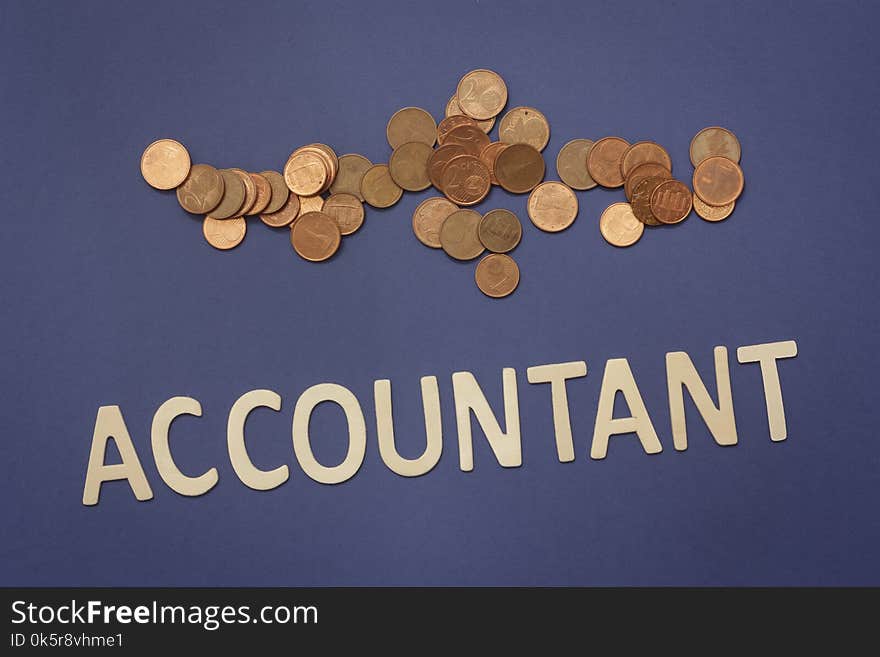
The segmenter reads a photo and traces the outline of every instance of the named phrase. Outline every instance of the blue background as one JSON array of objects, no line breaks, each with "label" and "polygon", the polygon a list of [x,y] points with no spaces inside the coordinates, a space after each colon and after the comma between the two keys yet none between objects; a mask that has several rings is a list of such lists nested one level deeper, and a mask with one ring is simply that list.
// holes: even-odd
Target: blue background
[{"label": "blue background", "polygon": [[[0,182],[5,216],[0,243],[2,390],[0,583],[8,585],[729,584],[880,584],[876,389],[878,113],[877,4],[751,3],[236,3],[214,2],[69,3],[5,2],[0,6]],[[679,227],[651,230],[630,250],[610,248],[596,228],[601,209],[624,198],[620,189],[579,192],[579,219],[564,234],[542,234],[526,219],[524,198],[495,189],[481,208],[508,207],[524,220],[524,239],[514,253],[523,274],[517,293],[499,302],[485,298],[473,283],[474,263],[458,263],[417,243],[411,231],[411,212],[431,191],[409,195],[385,212],[369,208],[365,224],[328,263],[313,265],[295,256],[286,234],[250,220],[244,244],[225,254],[206,245],[198,219],[143,182],[137,163],[146,144],[162,136],[180,139],[196,161],[255,170],[280,169],[295,146],[314,141],[387,162],[386,121],[402,105],[423,106],[439,118],[461,74],[477,66],[499,70],[509,86],[509,106],[534,105],[551,123],[547,178],[555,178],[555,154],[570,138],[612,135],[657,141],[669,148],[678,177],[690,183],[689,140],[704,125],[727,125],[741,138],[747,189],[730,220],[713,225],[693,215]],[[323,381],[340,382],[359,396],[368,422],[368,454],[357,477],[337,487],[308,480],[294,459],[290,435],[293,405],[304,388]],[[474,473],[459,471],[450,373],[472,370],[499,413],[502,366],[518,369],[524,466],[508,470],[498,466],[478,429]],[[740,443],[718,448],[688,401],[689,450],[678,454],[671,445],[663,354],[686,349],[713,390],[712,347],[728,345]],[[604,361],[628,356],[665,451],[648,457],[633,436],[613,437],[606,461],[588,458]],[[404,455],[418,455],[424,443],[418,378],[439,376],[445,438],[442,460],[429,475],[409,480],[390,473],[378,456],[371,382],[392,379],[397,438]],[[120,404],[156,498],[138,504],[124,481],[106,484],[97,507],[80,505],[96,408]],[[225,454],[226,413],[237,396],[253,388],[272,388],[284,398],[281,412],[257,411],[248,424],[249,450],[262,468],[289,463],[292,479],[272,492],[253,492],[238,482]],[[203,498],[181,498],[161,482],[150,452],[149,426],[157,405],[173,395],[191,395],[203,403],[203,418],[180,418],[172,430],[172,447],[181,469],[194,475],[216,465],[221,482]],[[769,439],[759,367],[735,364],[737,345],[796,339],[800,355],[779,364],[790,438],[775,445]],[[577,461],[557,461],[547,386],[529,386],[524,371],[531,364],[586,359],[590,375],[568,384]],[[323,463],[337,463],[347,448],[342,413],[323,404],[311,420],[314,449]]]}]

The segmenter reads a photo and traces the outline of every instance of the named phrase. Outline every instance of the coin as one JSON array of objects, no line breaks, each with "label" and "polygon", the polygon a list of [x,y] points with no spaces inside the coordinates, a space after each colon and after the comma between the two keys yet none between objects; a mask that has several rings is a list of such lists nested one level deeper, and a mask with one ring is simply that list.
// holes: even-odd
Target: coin
[{"label": "coin", "polygon": [[654,215],[650,206],[651,195],[656,187],[668,178],[656,176],[647,178],[637,184],[633,193],[631,205],[634,214],[643,224],[651,226],[656,226],[661,224]]},{"label": "coin", "polygon": [[675,179],[662,181],[651,194],[650,203],[651,212],[658,221],[665,224],[673,224],[681,222],[689,215],[692,208],[692,195],[690,189],[683,183]]},{"label": "coin", "polygon": [[536,109],[531,107],[517,107],[508,111],[501,120],[499,126],[499,140],[506,143],[526,143],[541,151],[546,147],[550,136],[550,127],[544,115]]},{"label": "coin", "polygon": [[522,226],[517,216],[511,211],[504,209],[494,209],[485,214],[478,225],[478,236],[480,241],[485,248],[495,253],[506,253],[515,248],[520,242],[522,234]]},{"label": "coin", "polygon": [[[457,96],[453,95],[448,102],[445,109],[445,116],[448,117],[456,115],[466,116],[462,111],[459,105]],[[488,133],[490,132],[495,123],[495,117],[485,120],[477,120],[476,122],[478,126],[483,132]]]},{"label": "coin", "polygon": [[440,191],[442,191],[442,172],[449,161],[458,156],[467,154],[466,150],[461,146],[457,144],[446,144],[434,151],[429,159],[427,164],[428,174],[432,184]]},{"label": "coin", "polygon": [[549,232],[559,232],[570,226],[577,217],[578,209],[577,199],[573,191],[561,182],[549,181],[539,185],[531,192],[527,204],[528,214],[534,225],[540,229]]},{"label": "coin", "polygon": [[390,157],[388,166],[391,177],[398,186],[407,191],[421,191],[432,185],[428,172],[428,161],[435,152],[431,146],[421,142],[407,142],[397,147]]},{"label": "coin", "polygon": [[557,172],[561,180],[573,189],[582,190],[591,189],[597,185],[590,175],[586,163],[588,153],[594,142],[589,139],[576,139],[564,144],[557,157],[556,164]]},{"label": "coin", "polygon": [[630,204],[621,202],[610,205],[601,215],[599,225],[602,236],[608,243],[618,247],[627,247],[637,242],[642,236],[644,229],[644,224],[637,219],[633,213]]},{"label": "coin", "polygon": [[176,190],[177,199],[182,208],[188,212],[195,214],[206,214],[215,209],[223,197],[224,187],[224,181],[222,176],[214,167],[204,164],[197,164],[192,166],[186,179]]},{"label": "coin", "polygon": [[466,124],[458,126],[450,131],[446,136],[444,145],[456,144],[462,146],[468,154],[478,158],[484,148],[489,145],[490,141],[488,136],[476,126]]},{"label": "coin", "polygon": [[507,101],[507,88],[502,78],[495,72],[485,69],[477,69],[467,73],[460,79],[456,91],[456,95],[460,108],[464,114],[478,120],[486,120],[497,116],[503,109]]},{"label": "coin", "polygon": [[693,175],[693,182],[694,192],[707,204],[717,206],[724,206],[737,199],[742,192],[744,184],[744,177],[741,169],[734,161],[722,156],[712,156],[703,160],[697,165]]},{"label": "coin", "polygon": [[341,233],[336,221],[331,216],[319,211],[313,211],[301,215],[294,223],[291,229],[291,244],[298,255],[307,260],[317,262],[326,260],[336,253],[341,243]]},{"label": "coin", "polygon": [[318,193],[324,193],[332,183],[336,175],[338,168],[338,159],[334,151],[328,145],[317,143],[299,147],[295,153],[306,152],[311,152],[317,154],[322,160],[326,174],[326,179]]},{"label": "coin", "polygon": [[514,144],[506,148],[496,157],[494,172],[500,186],[507,191],[514,193],[524,193],[530,191],[543,180],[545,169],[545,163],[539,151],[527,144]]},{"label": "coin", "polygon": [[185,147],[174,139],[160,139],[148,145],[142,155],[140,165],[142,175],[147,183],[156,189],[165,190],[173,189],[183,183],[189,174],[191,163],[190,155]]},{"label": "coin", "polygon": [[387,165],[380,164],[373,166],[365,172],[361,185],[361,192],[366,202],[377,208],[387,208],[400,201],[403,191],[392,179]]},{"label": "coin", "polygon": [[268,180],[259,174],[249,172],[249,176],[253,182],[256,188],[256,198],[248,212],[249,215],[257,215],[263,212],[271,199],[272,189]]},{"label": "coin", "polygon": [[475,127],[479,127],[475,120],[462,114],[448,116],[441,121],[437,128],[437,142],[441,147],[446,142],[446,138],[449,132],[455,128],[464,125],[470,125]]},{"label": "coin", "polygon": [[494,173],[495,161],[498,155],[510,145],[502,142],[492,142],[482,149],[479,158],[486,166],[490,174],[490,180],[493,185],[498,185],[498,180]]},{"label": "coin", "polygon": [[321,143],[308,144],[307,148],[315,148],[321,151],[329,158],[330,166],[330,176],[331,180],[336,178],[339,166],[339,161],[336,152],[328,145]]},{"label": "coin", "polygon": [[627,199],[631,200],[636,186],[644,179],[652,177],[661,177],[665,179],[671,179],[672,175],[670,171],[660,164],[652,162],[648,162],[637,167],[632,170],[626,180],[624,188]]},{"label": "coin", "polygon": [[369,168],[373,166],[371,161],[362,155],[356,154],[347,154],[338,158],[339,168],[335,179],[330,187],[331,194],[344,193],[351,194],[357,197],[362,201],[364,200],[360,189],[361,182],[364,174]]},{"label": "coin", "polygon": [[485,250],[478,236],[478,227],[482,217],[478,212],[468,209],[461,209],[450,214],[442,224],[440,228],[440,239],[441,247],[450,257],[460,260],[470,260],[479,256]]},{"label": "coin", "polygon": [[693,196],[693,207],[697,214],[706,221],[717,222],[727,218],[733,212],[735,205],[735,200],[724,206],[712,206],[705,203],[695,194]]},{"label": "coin", "polygon": [[311,212],[318,212],[322,211],[326,200],[320,195],[314,195],[312,196],[308,196],[300,197],[300,211],[298,216]]},{"label": "coin", "polygon": [[219,205],[210,212],[213,219],[227,219],[234,216],[238,212],[242,205],[245,197],[245,188],[241,177],[233,171],[226,169],[218,171],[224,180],[224,192]]},{"label": "coin", "polygon": [[421,142],[433,147],[437,137],[437,125],[433,117],[426,110],[415,107],[407,107],[399,110],[392,116],[387,125],[386,130],[387,139],[393,150],[403,144],[410,142]]},{"label": "coin", "polygon": [[501,298],[509,295],[517,288],[520,278],[519,269],[515,261],[509,256],[502,254],[494,253],[486,256],[478,264],[475,271],[475,280],[478,287],[483,293],[492,298]]},{"label": "coin", "polygon": [[287,201],[290,191],[287,186],[282,175],[276,171],[268,170],[260,173],[269,183],[271,187],[271,198],[267,207],[263,210],[263,214],[272,214],[281,210]]},{"label": "coin", "polygon": [[672,164],[671,159],[668,153],[662,146],[651,141],[641,141],[633,144],[623,153],[620,165],[621,173],[626,179],[632,171],[640,165],[649,162],[653,162],[663,165],[667,170],[672,171]]},{"label": "coin", "polygon": [[589,174],[600,186],[611,188],[619,187],[624,184],[624,178],[620,169],[620,163],[623,154],[630,145],[626,140],[618,137],[606,137],[595,142],[588,153],[587,160],[587,166]]},{"label": "coin", "polygon": [[241,179],[245,189],[245,196],[240,207],[236,213],[237,216],[244,216],[249,213],[250,208],[256,199],[257,192],[255,184],[247,172],[239,168],[230,168],[229,170],[237,174]]},{"label": "coin", "polygon": [[741,146],[735,135],[724,127],[706,127],[698,132],[691,141],[689,151],[691,162],[695,167],[708,157],[715,156],[724,156],[738,164],[741,158]]},{"label": "coin", "polygon": [[448,216],[460,209],[448,199],[441,197],[431,197],[421,202],[414,211],[412,219],[413,232],[419,241],[430,248],[441,248],[440,235],[440,228]]},{"label": "coin", "polygon": [[289,158],[284,168],[284,179],[289,190],[300,196],[310,196],[320,193],[328,179],[330,174],[324,157],[316,150],[297,150]]},{"label": "coin", "polygon": [[259,215],[262,222],[270,227],[277,228],[288,226],[296,219],[300,212],[301,206],[299,197],[296,194],[289,192],[285,185],[285,191],[288,195],[284,204],[276,211],[272,213],[265,212]]},{"label": "coin", "polygon": [[450,200],[459,205],[467,206],[477,204],[487,196],[491,186],[489,171],[479,158],[469,155],[461,155],[450,160],[443,170],[441,178],[441,189]]},{"label": "coin", "polygon": [[231,249],[241,243],[245,236],[246,230],[246,223],[244,217],[238,217],[230,219],[220,219],[210,216],[206,216],[203,221],[203,234],[208,243],[213,247],[220,250],[226,250]]},{"label": "coin", "polygon": [[365,215],[363,205],[359,198],[351,194],[345,193],[337,193],[332,195],[324,202],[322,211],[326,214],[330,216],[336,221],[342,235],[349,235],[357,231],[363,223]]}]

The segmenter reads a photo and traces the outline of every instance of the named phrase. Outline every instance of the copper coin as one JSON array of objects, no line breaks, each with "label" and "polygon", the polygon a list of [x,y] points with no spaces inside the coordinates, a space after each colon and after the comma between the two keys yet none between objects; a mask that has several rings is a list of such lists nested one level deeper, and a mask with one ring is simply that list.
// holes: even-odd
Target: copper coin
[{"label": "copper coin", "polygon": [[224,193],[218,206],[211,211],[211,216],[216,219],[227,219],[236,215],[243,203],[245,196],[245,188],[241,177],[233,171],[226,169],[219,170],[224,182]]},{"label": "copper coin", "polygon": [[248,174],[252,180],[257,190],[256,199],[251,206],[248,212],[249,215],[257,215],[263,212],[271,199],[272,189],[268,180],[259,174],[253,173]]},{"label": "copper coin", "polygon": [[477,211],[466,209],[462,209],[454,212],[448,216],[441,226],[440,231],[440,239],[441,247],[450,257],[460,260],[470,260],[479,256],[485,250],[478,236],[478,227],[482,217]]},{"label": "copper coin", "polygon": [[335,178],[338,167],[338,159],[334,151],[324,144],[315,143],[300,147],[295,153],[310,152],[317,154],[323,162],[326,173],[326,179],[318,193],[325,193]]},{"label": "copper coin", "polygon": [[742,192],[744,184],[743,172],[737,163],[727,158],[720,156],[712,156],[704,160],[697,165],[693,175],[693,182],[694,192],[707,204],[717,206],[724,206],[736,200]]},{"label": "copper coin", "polygon": [[312,147],[321,151],[329,158],[331,174],[331,181],[336,178],[339,166],[339,160],[335,151],[328,145],[321,143],[314,143],[307,146],[308,147]]},{"label": "copper coin", "polygon": [[261,221],[268,226],[275,228],[285,227],[290,225],[300,213],[301,206],[299,197],[295,194],[288,191],[285,185],[285,190],[288,194],[286,201],[278,210],[272,213],[263,212],[260,216]]},{"label": "copper coin", "polygon": [[507,103],[507,88],[502,78],[493,71],[485,69],[478,69],[469,72],[462,77],[457,86],[456,95],[460,108],[464,114],[478,120],[486,120],[497,116]]},{"label": "copper coin", "polygon": [[519,269],[515,261],[509,256],[503,254],[493,253],[483,258],[478,264],[475,271],[475,280],[478,287],[483,293],[492,298],[501,298],[509,295],[517,288],[520,278]]},{"label": "copper coin", "polygon": [[582,190],[591,189],[597,185],[590,175],[586,164],[588,153],[594,142],[589,139],[576,139],[564,144],[557,157],[556,164],[557,172],[561,180],[573,189]]},{"label": "copper coin", "polygon": [[478,227],[478,236],[481,242],[486,249],[495,253],[505,253],[510,251],[518,245],[522,236],[522,226],[517,216],[511,211],[504,209],[494,209],[483,215]]},{"label": "copper coin", "polygon": [[351,194],[357,197],[362,201],[364,200],[360,188],[363,176],[368,169],[373,166],[372,162],[364,156],[357,154],[346,154],[338,158],[339,168],[336,177],[330,187],[331,194],[344,193]]},{"label": "copper coin", "polygon": [[490,141],[488,136],[481,130],[477,127],[472,125],[460,125],[449,132],[446,136],[444,145],[456,144],[462,146],[468,154],[478,158],[484,148],[489,145]]},{"label": "copper coin", "polygon": [[[445,109],[445,116],[448,117],[456,115],[466,116],[462,111],[459,105],[457,96],[453,95],[448,102]],[[483,132],[488,133],[490,132],[495,123],[495,117],[485,120],[477,120],[476,122],[478,126]]]},{"label": "copper coin", "polygon": [[623,154],[631,144],[620,137],[606,137],[595,142],[588,153],[587,166],[589,174],[599,185],[609,188],[619,187],[624,184],[624,178],[621,173],[620,164]]},{"label": "copper coin", "polygon": [[506,148],[496,157],[494,172],[500,186],[507,191],[514,193],[525,193],[531,191],[543,180],[545,171],[545,164],[540,152],[528,144],[514,144]]},{"label": "copper coin", "polygon": [[172,139],[160,139],[148,145],[141,157],[140,166],[142,175],[147,183],[156,189],[167,190],[175,188],[185,181],[190,171],[191,161],[190,156],[186,148],[180,143]]},{"label": "copper coin", "polygon": [[620,166],[622,176],[626,179],[634,169],[642,164],[650,162],[657,163],[663,165],[667,170],[672,171],[672,164],[671,159],[668,153],[662,146],[651,141],[641,141],[633,144],[623,153]]},{"label": "copper coin", "polygon": [[632,170],[626,180],[624,188],[627,199],[631,201],[636,186],[643,180],[652,177],[661,177],[665,179],[671,179],[673,174],[661,164],[650,162],[638,166]]},{"label": "copper coin", "polygon": [[388,166],[391,177],[398,186],[407,191],[422,191],[431,185],[428,170],[428,164],[429,160],[435,152],[431,146],[421,142],[407,142],[397,147],[390,157]]},{"label": "copper coin", "polygon": [[643,224],[651,226],[656,226],[661,224],[654,215],[650,206],[651,195],[656,187],[668,178],[656,176],[644,179],[636,185],[631,203],[631,206],[634,214]]},{"label": "copper coin", "polygon": [[410,142],[421,142],[433,147],[437,137],[437,125],[433,117],[426,110],[415,107],[407,107],[399,110],[392,116],[386,127],[386,134],[388,142],[393,150],[403,144]]},{"label": "copper coin", "polygon": [[398,202],[403,194],[403,190],[391,178],[388,166],[383,164],[371,166],[362,177],[361,192],[366,202],[375,208],[387,208]]},{"label": "copper coin", "polygon": [[343,236],[349,235],[357,231],[363,223],[365,215],[363,205],[359,198],[351,194],[343,193],[333,194],[324,202],[322,212],[330,216],[336,221]]},{"label": "copper coin", "polygon": [[441,179],[441,188],[445,195],[456,204],[462,206],[469,206],[480,202],[488,195],[491,185],[489,171],[479,158],[469,155],[463,155],[454,158],[444,167]]},{"label": "copper coin", "polygon": [[264,214],[271,214],[280,211],[282,207],[286,204],[290,191],[287,186],[282,175],[276,171],[268,170],[260,173],[269,183],[271,188],[271,198],[269,203],[263,211]]},{"label": "copper coin", "polygon": [[224,181],[222,175],[214,167],[204,164],[197,164],[192,166],[186,179],[176,190],[177,199],[182,208],[188,212],[195,214],[207,214],[219,205],[224,191]]},{"label": "copper coin", "polygon": [[741,157],[741,146],[736,136],[726,128],[712,126],[705,128],[698,132],[691,141],[689,151],[691,162],[695,167],[708,157],[717,156],[723,156],[739,164]]},{"label": "copper coin", "polygon": [[510,145],[502,142],[491,142],[484,148],[480,154],[481,161],[485,164],[489,171],[490,175],[491,184],[498,185],[498,180],[494,173],[495,161],[498,155]]},{"label": "copper coin", "polygon": [[336,253],[341,243],[341,233],[335,220],[324,212],[316,211],[303,214],[292,224],[290,237],[292,246],[298,255],[307,260],[317,262],[326,260]]},{"label": "copper coin", "polygon": [[644,231],[644,224],[636,218],[629,203],[615,203],[608,207],[601,215],[599,225],[602,236],[608,243],[618,247],[627,247],[637,242],[641,237]]},{"label": "copper coin", "polygon": [[455,128],[464,125],[471,125],[475,127],[479,127],[475,120],[462,114],[458,114],[445,117],[438,125],[437,130],[437,142],[441,147],[446,142],[446,138],[449,132]]},{"label": "copper coin", "polygon": [[230,219],[217,219],[211,216],[206,216],[203,222],[203,234],[208,243],[213,247],[220,250],[225,250],[232,249],[243,241],[246,233],[246,223],[244,217],[238,217]]},{"label": "copper coin", "polygon": [[300,197],[300,211],[298,216],[311,212],[318,212],[322,211],[326,200],[320,195]]},{"label": "copper coin", "polygon": [[245,189],[245,196],[239,209],[236,214],[238,216],[243,216],[247,215],[257,196],[256,185],[247,172],[239,168],[230,168],[229,170],[237,174],[241,179]]},{"label": "copper coin", "polygon": [[460,209],[448,199],[441,197],[431,197],[421,202],[414,211],[412,219],[412,225],[414,234],[421,243],[432,248],[441,248],[440,235],[440,228],[448,216]]},{"label": "copper coin", "polygon": [[707,221],[714,222],[719,222],[728,217],[733,211],[735,207],[735,201],[723,206],[712,206],[705,203],[694,193],[693,200],[693,206],[698,216]]},{"label": "copper coin", "polygon": [[466,150],[461,146],[457,144],[446,144],[434,151],[428,161],[428,174],[432,184],[440,191],[442,191],[442,173],[449,161],[456,157],[467,154]]},{"label": "copper coin", "polygon": [[284,178],[288,188],[299,196],[310,196],[320,193],[330,176],[330,171],[326,159],[316,150],[302,150],[298,149],[289,158],[284,168]]},{"label": "copper coin", "polygon": [[546,146],[550,136],[550,127],[544,115],[536,109],[531,107],[517,107],[508,111],[501,120],[499,126],[499,140],[508,144],[519,143],[529,144],[541,152]]},{"label": "copper coin", "polygon": [[690,190],[684,183],[674,179],[664,181],[657,186],[651,194],[650,203],[651,212],[658,221],[665,224],[673,224],[681,222],[690,214],[692,207],[692,194]]},{"label": "copper coin", "polygon": [[577,199],[573,191],[561,182],[549,181],[539,185],[531,192],[527,204],[528,214],[534,225],[540,229],[549,232],[559,232],[570,226],[577,217],[578,209]]}]

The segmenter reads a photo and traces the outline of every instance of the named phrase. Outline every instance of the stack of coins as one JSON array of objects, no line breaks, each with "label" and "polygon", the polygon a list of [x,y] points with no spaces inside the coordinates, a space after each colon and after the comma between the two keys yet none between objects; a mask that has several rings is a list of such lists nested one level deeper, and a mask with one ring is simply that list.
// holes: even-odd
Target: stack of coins
[{"label": "stack of coins", "polygon": [[733,212],[736,201],[742,192],[744,185],[744,176],[739,164],[741,156],[741,146],[735,135],[727,129],[715,126],[702,129],[691,141],[689,152],[691,161],[695,169],[693,176],[693,206],[698,215],[707,221],[716,222],[725,219]]}]

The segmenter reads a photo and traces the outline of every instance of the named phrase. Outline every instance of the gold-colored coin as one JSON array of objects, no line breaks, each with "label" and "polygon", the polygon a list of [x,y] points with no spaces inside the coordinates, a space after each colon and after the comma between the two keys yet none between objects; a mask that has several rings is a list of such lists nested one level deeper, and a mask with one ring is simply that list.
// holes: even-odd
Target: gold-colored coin
[{"label": "gold-colored coin", "polygon": [[634,214],[643,224],[650,226],[657,226],[662,224],[654,215],[651,209],[651,196],[654,190],[658,186],[668,178],[656,176],[644,179],[636,185],[631,202],[631,206]]},{"label": "gold-colored coin", "polygon": [[428,163],[428,174],[431,181],[435,188],[442,192],[442,174],[446,166],[453,158],[467,154],[466,150],[461,146],[457,144],[445,144],[434,151],[430,157]]},{"label": "gold-colored coin", "polygon": [[284,188],[288,195],[283,206],[273,213],[265,213],[260,214],[261,221],[268,226],[275,228],[290,226],[300,213],[300,199],[296,194],[289,192],[285,184]]},{"label": "gold-colored coin", "polygon": [[274,170],[268,170],[260,173],[269,183],[271,187],[271,198],[269,203],[263,211],[263,214],[272,214],[281,210],[287,202],[290,191],[286,184],[282,175]]},{"label": "gold-colored coin", "polygon": [[314,262],[327,260],[335,254],[341,244],[341,234],[335,219],[322,212],[308,212],[300,216],[293,224],[291,230],[291,244],[298,255],[307,260]]},{"label": "gold-colored coin", "polygon": [[271,199],[272,189],[268,180],[260,174],[252,173],[248,173],[249,176],[253,182],[256,188],[256,197],[247,214],[252,215],[258,215],[264,211]]},{"label": "gold-colored coin", "polygon": [[441,177],[441,188],[445,195],[452,201],[458,205],[468,206],[477,204],[487,196],[491,187],[489,171],[479,158],[469,155],[464,155],[453,158],[444,168]]},{"label": "gold-colored coin", "polygon": [[712,206],[705,203],[695,194],[693,196],[693,207],[697,214],[706,221],[717,222],[724,220],[732,213],[735,207],[735,200],[724,206]]},{"label": "gold-colored coin", "polygon": [[437,143],[441,146],[445,144],[449,132],[455,128],[464,125],[470,125],[475,127],[479,127],[477,122],[473,119],[462,114],[448,116],[439,123],[437,129]]},{"label": "gold-colored coin", "polygon": [[387,125],[386,130],[387,140],[393,150],[403,144],[410,142],[421,142],[433,147],[437,136],[437,125],[432,115],[423,109],[415,107],[407,107],[399,110],[392,116]]},{"label": "gold-colored coin", "polygon": [[549,181],[539,185],[531,192],[527,204],[528,214],[534,225],[540,229],[549,232],[559,232],[570,226],[577,217],[578,209],[578,201],[573,191],[561,182]]},{"label": "gold-colored coin", "polygon": [[479,157],[482,151],[490,142],[489,137],[477,126],[467,124],[458,126],[450,131],[446,136],[444,145],[458,145],[464,148],[466,153],[475,157]]},{"label": "gold-colored coin", "polygon": [[618,247],[626,247],[636,243],[641,237],[644,231],[644,224],[636,218],[629,203],[615,203],[610,206],[602,213],[599,224],[601,234],[608,243]]},{"label": "gold-colored coin", "polygon": [[651,141],[641,141],[633,144],[622,154],[620,165],[621,173],[625,180],[634,169],[643,164],[650,162],[656,163],[661,165],[671,172],[672,170],[672,162],[668,153],[663,147],[656,143]]},{"label": "gold-colored coin", "polygon": [[349,235],[357,231],[363,223],[365,215],[363,205],[358,197],[347,193],[332,194],[324,203],[322,211],[336,221],[343,236]]},{"label": "gold-colored coin", "polygon": [[225,250],[232,249],[243,241],[246,233],[246,223],[244,217],[239,217],[228,219],[217,219],[211,216],[206,216],[203,221],[203,234],[207,242],[213,247],[220,250]]},{"label": "gold-colored coin", "polygon": [[251,207],[255,201],[257,196],[256,185],[247,172],[239,168],[230,168],[229,170],[237,174],[241,179],[245,189],[245,196],[240,207],[236,213],[236,216],[244,216],[248,214]]},{"label": "gold-colored coin", "polygon": [[317,149],[298,149],[289,158],[284,169],[284,179],[289,190],[300,196],[312,196],[321,192],[330,177],[330,172],[326,157]]},{"label": "gold-colored coin", "polygon": [[515,261],[508,255],[493,253],[483,258],[478,264],[475,271],[475,280],[478,287],[483,293],[492,298],[501,298],[509,295],[517,288],[520,278],[519,269]]},{"label": "gold-colored coin", "polygon": [[519,143],[529,144],[540,152],[546,147],[550,136],[550,127],[544,115],[536,109],[531,107],[517,107],[508,111],[501,120],[499,126],[499,140],[508,144]]},{"label": "gold-colored coin", "polygon": [[428,169],[429,160],[435,152],[432,147],[422,142],[407,142],[397,147],[393,152],[389,160],[389,172],[393,180],[398,186],[407,191],[422,191],[431,185]]},{"label": "gold-colored coin", "polygon": [[497,116],[503,109],[507,101],[507,88],[505,83],[499,75],[493,71],[485,69],[477,69],[467,73],[460,79],[456,91],[456,95],[460,107],[463,113],[477,120],[486,120]]},{"label": "gold-colored coin", "polygon": [[360,187],[364,174],[369,168],[373,166],[372,162],[364,156],[357,154],[347,154],[339,157],[339,167],[336,178],[330,187],[331,194],[345,193],[355,195],[359,200],[364,201]]},{"label": "gold-colored coin", "polygon": [[421,202],[414,211],[412,219],[413,232],[419,241],[430,248],[441,248],[440,235],[440,228],[448,216],[460,209],[448,199],[440,197],[431,197]]},{"label": "gold-colored coin", "polygon": [[730,131],[721,127],[714,126],[705,128],[698,132],[691,141],[689,151],[691,162],[695,167],[708,157],[717,156],[723,156],[738,164],[741,158],[741,146],[736,136]]},{"label": "gold-colored coin", "polygon": [[361,184],[361,192],[366,202],[376,208],[387,208],[398,202],[404,192],[391,178],[388,166],[383,164],[373,165],[364,175]]},{"label": "gold-colored coin", "polygon": [[688,187],[680,181],[672,179],[664,181],[654,189],[651,195],[650,204],[651,212],[658,221],[665,224],[674,224],[683,221],[691,212],[693,195]]},{"label": "gold-colored coin", "polygon": [[693,184],[694,192],[707,204],[717,206],[724,206],[736,200],[743,191],[744,183],[743,172],[736,162],[722,156],[712,156],[703,160],[697,165],[693,175]]},{"label": "gold-colored coin", "polygon": [[309,145],[305,148],[316,148],[325,154],[329,160],[330,168],[330,175],[331,185],[337,174],[339,166],[339,162],[337,154],[332,148],[325,144],[321,143],[314,143]]},{"label": "gold-colored coin", "polygon": [[320,195],[312,195],[314,196],[300,197],[300,211],[299,216],[312,212],[318,212],[322,211],[325,204],[325,199]]},{"label": "gold-colored coin", "polygon": [[182,208],[188,212],[195,214],[208,214],[218,206],[223,196],[224,188],[224,181],[222,176],[214,167],[204,164],[197,164],[192,166],[186,179],[176,190],[177,199]]},{"label": "gold-colored coin", "polygon": [[507,191],[514,193],[522,193],[529,192],[533,189],[543,180],[545,171],[545,164],[541,153],[532,146],[525,144],[512,144],[496,156],[494,172],[500,186]]},{"label": "gold-colored coin", "polygon": [[590,175],[598,184],[608,188],[621,187],[624,183],[624,178],[621,172],[620,164],[623,154],[630,146],[629,142],[619,137],[606,137],[595,142],[588,153],[587,160],[587,167]]},{"label": "gold-colored coin", "polygon": [[140,165],[142,175],[147,183],[156,189],[167,190],[175,188],[185,181],[190,171],[191,161],[190,156],[186,148],[180,143],[172,139],[160,139],[148,145],[142,155]]},{"label": "gold-colored coin", "polygon": [[480,153],[480,159],[486,166],[489,171],[491,184],[498,185],[498,180],[494,173],[495,161],[498,155],[510,145],[502,142],[490,142]]},{"label": "gold-colored coin", "polygon": [[[453,95],[448,102],[445,109],[445,116],[448,117],[456,115],[466,116],[462,111],[459,105],[457,96]],[[495,117],[485,120],[477,120],[476,122],[478,126],[483,132],[488,133],[490,132],[495,123]]]},{"label": "gold-colored coin", "polygon": [[672,179],[672,173],[661,164],[653,162],[648,162],[634,168],[627,177],[624,186],[626,198],[631,201],[636,187],[641,181],[651,177],[661,177],[665,179]]},{"label": "gold-colored coin", "polygon": [[561,180],[571,188],[579,190],[585,190],[596,187],[597,183],[592,179],[587,168],[587,156],[594,142],[589,139],[576,139],[564,144],[557,157],[556,164],[557,172]]},{"label": "gold-colored coin", "polygon": [[478,227],[482,218],[480,214],[474,210],[462,209],[454,212],[448,216],[441,226],[440,231],[440,239],[441,247],[450,257],[460,260],[470,260],[479,256],[485,250],[479,239],[478,232]]},{"label": "gold-colored coin", "polygon": [[245,196],[245,188],[241,176],[231,170],[225,169],[219,172],[223,179],[224,183],[224,192],[219,205],[210,212],[213,219],[228,219],[236,215],[243,203]]},{"label": "gold-colored coin", "polygon": [[494,209],[485,214],[478,225],[478,236],[481,242],[486,249],[495,253],[505,253],[511,251],[519,244],[522,234],[522,226],[517,216],[511,211],[504,209]]}]

